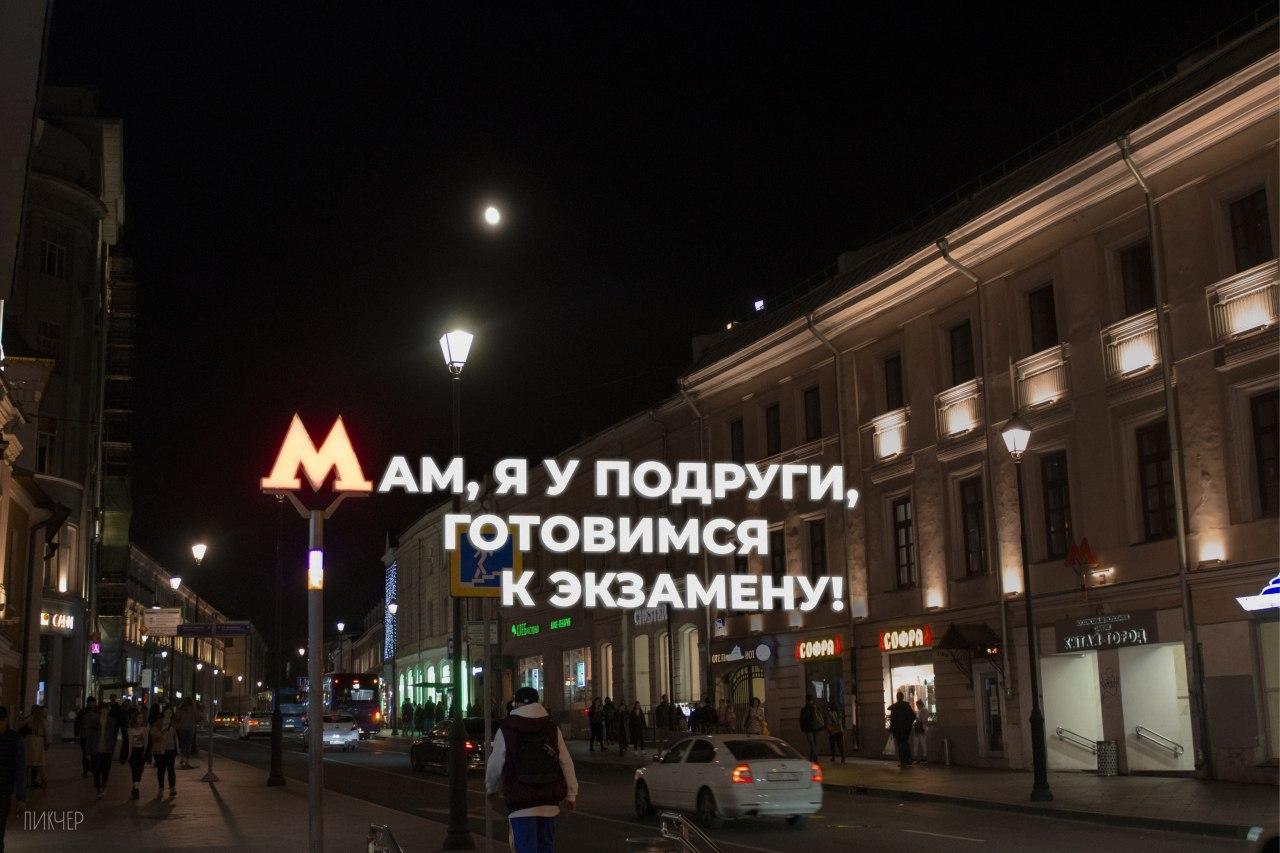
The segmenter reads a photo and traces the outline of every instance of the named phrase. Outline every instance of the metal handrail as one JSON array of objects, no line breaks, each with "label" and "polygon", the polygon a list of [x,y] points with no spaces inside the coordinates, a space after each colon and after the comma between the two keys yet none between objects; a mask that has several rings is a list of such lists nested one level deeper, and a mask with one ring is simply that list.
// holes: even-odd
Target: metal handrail
[{"label": "metal handrail", "polygon": [[371,824],[369,828],[367,853],[403,853],[403,850],[395,839],[389,827],[385,825]]},{"label": "metal handrail", "polygon": [[1060,726],[1055,729],[1055,734],[1060,740],[1087,750],[1092,754],[1097,755],[1097,750],[1096,743],[1074,731],[1073,731]]},{"label": "metal handrail", "polygon": [[[720,853],[720,849],[716,845],[707,835],[684,815],[676,812],[661,812],[660,817],[660,823],[661,833],[663,837],[679,842],[687,853],[699,853],[704,850],[708,853]],[[706,847],[700,847],[691,839],[691,835]]]},{"label": "metal handrail", "polygon": [[1140,739],[1145,737],[1156,745],[1169,750],[1173,753],[1175,757],[1179,757],[1186,752],[1183,746],[1170,738],[1146,727],[1138,724],[1135,728],[1135,736]]}]

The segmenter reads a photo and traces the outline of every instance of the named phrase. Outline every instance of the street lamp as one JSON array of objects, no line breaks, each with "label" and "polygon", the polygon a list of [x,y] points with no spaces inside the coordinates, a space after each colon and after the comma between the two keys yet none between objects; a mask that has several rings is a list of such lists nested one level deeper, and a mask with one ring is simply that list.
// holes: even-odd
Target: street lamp
[{"label": "street lamp", "polygon": [[1030,724],[1034,779],[1030,800],[1042,802],[1052,801],[1053,797],[1048,781],[1044,717],[1041,705],[1035,620],[1033,610],[1023,496],[1023,479],[1021,465],[1031,434],[1031,427],[1016,411],[1007,422],[1001,434],[1015,467],[1016,474],[1024,602],[1025,608],[1029,674],[1032,706],[1029,720]]},{"label": "street lamp", "polygon": [[[442,845],[445,850],[473,849],[474,845],[467,822],[467,800],[465,758],[465,733],[461,716],[462,656],[463,635],[462,626],[462,598],[454,594],[452,598],[452,653],[450,662],[453,697],[451,704],[451,747],[449,751],[449,826]],[[445,362],[453,379],[452,408],[453,458],[461,457],[460,397],[461,375],[475,337],[470,332],[456,329],[441,336],[440,343]],[[461,496],[455,492],[452,499],[453,513],[458,514],[461,509]]]},{"label": "street lamp", "polygon": [[336,671],[342,672],[346,671],[343,665],[343,650],[345,623],[339,620],[336,625],[339,636]]},{"label": "street lamp", "polygon": [[496,206],[488,205],[484,212],[484,219],[487,225],[493,227],[501,223],[501,212]]},{"label": "street lamp", "polygon": [[207,551],[207,545],[202,543],[196,543],[191,546],[191,551],[197,566],[201,564]]},{"label": "street lamp", "polygon": [[174,576],[169,579],[169,583],[172,590],[176,591],[180,588],[182,580],[180,576]]},{"label": "street lamp", "polygon": [[299,656],[301,657],[305,657],[306,650],[302,647],[299,647],[297,651]]}]

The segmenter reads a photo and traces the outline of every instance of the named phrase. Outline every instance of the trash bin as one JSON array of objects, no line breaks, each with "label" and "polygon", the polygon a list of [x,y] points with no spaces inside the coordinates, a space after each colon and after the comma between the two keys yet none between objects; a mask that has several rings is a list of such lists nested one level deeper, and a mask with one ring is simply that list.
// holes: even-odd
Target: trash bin
[{"label": "trash bin", "polygon": [[675,840],[660,835],[640,838],[626,838],[627,850],[633,853],[678,853],[680,846]]},{"label": "trash bin", "polygon": [[1116,741],[1096,741],[1097,775],[1102,776],[1118,776],[1118,747]]}]

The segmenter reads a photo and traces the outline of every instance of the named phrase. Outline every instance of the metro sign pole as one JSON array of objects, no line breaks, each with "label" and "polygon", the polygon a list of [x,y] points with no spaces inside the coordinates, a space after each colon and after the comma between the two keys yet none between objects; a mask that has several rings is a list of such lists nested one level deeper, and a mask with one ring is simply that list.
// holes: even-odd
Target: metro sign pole
[{"label": "metro sign pole", "polygon": [[[299,416],[295,414],[271,472],[261,480],[261,491],[270,494],[284,495],[308,523],[307,587],[308,591],[308,758],[309,770],[308,803],[309,850],[315,853],[323,852],[323,691],[322,687],[323,643],[323,582],[324,570],[323,529],[325,519],[331,517],[344,497],[369,495],[373,483],[365,478],[341,418],[337,417],[321,447],[316,447]],[[333,486],[334,495],[323,508],[316,508],[314,499],[332,470],[336,474]],[[300,467],[310,485],[313,501],[304,501],[300,496],[302,482],[298,475]]]}]

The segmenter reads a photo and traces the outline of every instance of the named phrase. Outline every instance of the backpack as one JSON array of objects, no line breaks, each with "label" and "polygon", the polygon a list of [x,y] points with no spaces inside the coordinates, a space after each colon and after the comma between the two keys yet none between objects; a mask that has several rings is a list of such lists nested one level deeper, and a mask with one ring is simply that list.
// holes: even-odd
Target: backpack
[{"label": "backpack", "polygon": [[567,795],[567,785],[559,760],[559,730],[550,716],[535,718],[508,715],[500,725],[506,753],[502,774],[502,791],[508,810],[513,811],[541,805],[558,805]]}]

